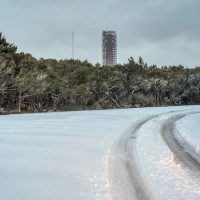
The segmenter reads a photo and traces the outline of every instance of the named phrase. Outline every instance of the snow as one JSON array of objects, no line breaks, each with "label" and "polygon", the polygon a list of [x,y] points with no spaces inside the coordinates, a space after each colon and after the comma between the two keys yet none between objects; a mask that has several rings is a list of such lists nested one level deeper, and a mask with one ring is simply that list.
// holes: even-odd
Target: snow
[{"label": "snow", "polygon": [[84,200],[109,199],[109,187],[106,168],[108,155],[113,143],[130,125],[147,116],[155,115],[176,110],[184,110],[195,108],[194,105],[189,107],[175,107],[155,108],[133,109],[116,110],[94,111],[70,112],[56,113],[28,114],[0,116],[0,199],[3,200],[61,200]]}]

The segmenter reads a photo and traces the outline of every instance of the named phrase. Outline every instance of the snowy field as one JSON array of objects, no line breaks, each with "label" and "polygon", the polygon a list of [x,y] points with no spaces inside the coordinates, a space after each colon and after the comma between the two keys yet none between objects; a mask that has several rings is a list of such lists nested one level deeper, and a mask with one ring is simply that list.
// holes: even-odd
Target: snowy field
[{"label": "snowy field", "polygon": [[[186,169],[183,163],[175,160],[177,159],[173,156],[179,153],[173,151],[173,147],[169,146],[162,131],[164,126],[170,119],[174,117],[173,122],[177,121],[173,132],[178,138],[182,137],[190,143],[194,147],[196,152],[199,152],[199,140],[200,114],[192,114],[192,112],[200,112],[200,106],[187,106],[183,107],[150,108],[117,110],[71,112],[0,116],[0,200],[93,200],[116,199],[120,200],[141,199],[140,194],[146,193],[142,199],[167,199],[176,200],[189,199],[193,200],[200,199],[200,195],[199,178],[193,178],[193,171],[199,175],[199,172],[195,165]],[[138,183],[133,183],[134,175],[137,170],[141,175],[138,179]],[[137,134],[130,136],[134,129]],[[129,163],[124,167],[125,161]],[[124,147],[129,149],[127,153]],[[125,143],[120,144],[121,140]],[[132,165],[128,168],[128,164]]]}]

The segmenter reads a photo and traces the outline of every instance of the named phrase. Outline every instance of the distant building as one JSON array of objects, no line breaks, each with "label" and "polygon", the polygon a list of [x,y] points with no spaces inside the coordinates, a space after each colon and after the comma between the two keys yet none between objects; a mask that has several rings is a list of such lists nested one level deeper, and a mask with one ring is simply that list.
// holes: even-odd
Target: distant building
[{"label": "distant building", "polygon": [[105,66],[113,66],[117,64],[117,33],[114,31],[103,31],[102,36],[102,48],[103,64]]}]

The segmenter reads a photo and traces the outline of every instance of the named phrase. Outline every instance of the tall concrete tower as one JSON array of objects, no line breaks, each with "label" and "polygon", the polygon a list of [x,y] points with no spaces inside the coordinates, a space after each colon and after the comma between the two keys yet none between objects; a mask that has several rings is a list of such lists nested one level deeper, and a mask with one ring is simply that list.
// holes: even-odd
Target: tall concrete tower
[{"label": "tall concrete tower", "polygon": [[106,66],[113,66],[117,64],[117,33],[114,31],[103,31],[102,34],[102,49],[103,65]]}]

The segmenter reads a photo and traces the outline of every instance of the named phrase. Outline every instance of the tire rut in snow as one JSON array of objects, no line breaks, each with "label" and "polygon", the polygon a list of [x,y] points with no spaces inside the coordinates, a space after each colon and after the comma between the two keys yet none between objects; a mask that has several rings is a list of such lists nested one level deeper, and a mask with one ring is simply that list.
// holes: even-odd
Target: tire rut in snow
[{"label": "tire rut in snow", "polygon": [[128,129],[113,145],[110,155],[109,164],[109,178],[111,197],[112,200],[151,200],[151,195],[150,191],[145,183],[142,176],[138,162],[137,151],[136,153],[135,143],[137,135],[138,130],[148,121],[154,118],[155,116],[149,118],[139,122],[133,127],[133,126]]},{"label": "tire rut in snow", "polygon": [[[187,167],[193,172],[196,174],[200,175],[200,157],[196,153],[192,146],[186,141],[183,144],[183,142],[178,140],[175,134],[174,130],[175,122],[187,115],[185,114],[180,114],[167,120],[165,124],[163,126],[161,132],[163,138],[168,147],[170,148],[176,159],[177,158],[180,162],[181,164]],[[194,114],[192,113],[186,113],[189,114]]]}]

